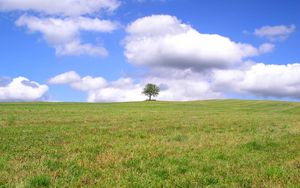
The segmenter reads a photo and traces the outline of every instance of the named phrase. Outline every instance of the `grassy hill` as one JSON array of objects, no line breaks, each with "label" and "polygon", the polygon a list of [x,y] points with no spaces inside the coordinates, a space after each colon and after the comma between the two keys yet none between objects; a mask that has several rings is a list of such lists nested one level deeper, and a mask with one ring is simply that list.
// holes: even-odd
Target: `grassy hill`
[{"label": "grassy hill", "polygon": [[216,100],[212,101],[180,102],[150,102],[93,104],[79,103],[0,103],[0,187],[39,187],[43,186],[72,187],[88,186],[115,187],[196,187],[212,186],[241,187],[300,187],[300,103],[265,101]]}]

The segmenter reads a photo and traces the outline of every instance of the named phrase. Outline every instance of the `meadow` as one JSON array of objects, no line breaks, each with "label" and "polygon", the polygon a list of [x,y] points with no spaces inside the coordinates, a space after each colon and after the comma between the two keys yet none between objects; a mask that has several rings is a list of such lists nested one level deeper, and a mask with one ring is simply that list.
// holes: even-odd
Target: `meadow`
[{"label": "meadow", "polygon": [[272,101],[212,100],[210,101],[178,102],[160,102],[100,103],[91,104],[87,103],[0,103],[0,187],[300,187],[300,103]]}]

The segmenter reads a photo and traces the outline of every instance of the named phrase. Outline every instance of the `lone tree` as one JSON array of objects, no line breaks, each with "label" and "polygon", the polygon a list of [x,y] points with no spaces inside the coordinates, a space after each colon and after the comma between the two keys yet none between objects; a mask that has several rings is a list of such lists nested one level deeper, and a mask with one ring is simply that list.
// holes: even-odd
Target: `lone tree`
[{"label": "lone tree", "polygon": [[160,91],[160,88],[154,84],[148,83],[143,90],[142,94],[143,94],[149,97],[149,101],[153,100],[152,99],[152,97],[158,96]]}]

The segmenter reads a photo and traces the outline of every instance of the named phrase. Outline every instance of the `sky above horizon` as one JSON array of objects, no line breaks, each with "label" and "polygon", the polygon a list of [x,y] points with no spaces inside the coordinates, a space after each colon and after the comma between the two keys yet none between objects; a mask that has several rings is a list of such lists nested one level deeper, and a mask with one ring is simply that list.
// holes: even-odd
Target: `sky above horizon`
[{"label": "sky above horizon", "polygon": [[0,0],[0,49],[1,53],[0,84],[0,101],[47,101],[106,102],[141,101],[147,98],[140,93],[147,83],[153,83],[159,86],[161,90],[158,100],[177,101],[232,98],[243,99],[267,99],[300,101],[300,34],[298,30],[300,23],[300,1],[292,0],[176,0],[62,0],[58,1],[48,0]]}]

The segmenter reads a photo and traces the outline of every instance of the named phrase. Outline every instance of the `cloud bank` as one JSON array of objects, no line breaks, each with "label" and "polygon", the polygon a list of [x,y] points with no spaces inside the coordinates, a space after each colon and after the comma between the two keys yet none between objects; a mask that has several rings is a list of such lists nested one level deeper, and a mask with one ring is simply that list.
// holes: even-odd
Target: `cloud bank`
[{"label": "cloud bank", "polygon": [[[65,72],[49,79],[48,83],[52,85],[67,85],[76,90],[87,92],[87,102],[136,101],[146,100],[141,93],[143,88],[147,83],[155,83],[162,89],[157,100],[191,100],[225,98],[231,95],[238,96],[254,96],[268,98],[300,99],[300,65],[296,63],[285,65],[273,65],[254,62],[250,59],[271,52],[276,48],[273,43],[264,43],[257,46],[246,43],[234,41],[228,37],[216,34],[208,34],[202,33],[174,16],[166,15],[153,15],[136,19],[126,27],[126,35],[123,41],[125,57],[129,63],[138,67],[145,68],[148,72],[142,77],[121,77],[116,80],[107,80],[100,76],[95,77],[88,75],[83,77],[74,71]],[[104,56],[108,53],[103,46],[83,43],[80,36],[80,32],[89,32],[108,33],[118,29],[118,23],[108,20],[90,17],[78,13],[72,14],[67,13],[62,17],[23,15],[16,21],[16,25],[26,27],[28,31],[41,33],[45,41],[56,49],[56,55],[89,55]],[[47,86],[30,81],[24,77],[14,78],[11,82],[0,78],[0,101],[11,100],[31,101],[40,100],[48,90]],[[257,30],[257,36],[275,38],[285,37],[294,31],[295,26],[285,27],[263,27]],[[90,11],[90,15],[96,11]],[[51,15],[51,12],[43,12]],[[116,8],[106,8],[112,10]]]},{"label": "cloud bank", "polygon": [[[232,94],[236,96],[249,96],[284,98],[300,98],[300,90],[299,86],[300,82],[300,71],[299,64],[279,65],[267,65],[262,63],[258,63],[248,60],[253,57],[272,52],[276,46],[271,43],[264,43],[257,47],[250,44],[239,42],[235,42],[229,38],[215,34],[207,34],[201,33],[195,29],[190,25],[184,23],[175,17],[168,15],[153,15],[134,20],[126,29],[127,35],[124,41],[125,55],[129,63],[143,67],[147,67],[149,71],[146,75],[141,78],[128,77],[119,79],[115,81],[108,81],[101,77],[95,77],[87,76],[79,79],[79,75],[73,71],[62,74],[50,79],[49,83],[58,84],[61,82],[70,86],[75,89],[87,92],[87,101],[91,102],[126,101],[134,101],[146,99],[141,94],[143,87],[148,83],[154,83],[161,87],[161,91],[158,100],[193,100],[206,99],[225,98]],[[54,80],[60,80],[64,77],[65,81],[52,82]],[[72,77],[71,81],[67,81]]]},{"label": "cloud bank", "polygon": [[3,81],[1,85],[0,83],[0,101],[36,101],[43,100],[44,95],[45,95],[48,90],[48,86],[46,85],[42,85],[36,82],[30,80],[24,77],[18,77],[8,81],[6,78],[4,83]]},{"label": "cloud bank", "polygon": [[154,74],[150,74],[140,79],[136,79],[128,77],[122,78],[115,81],[108,81],[101,77],[96,77],[86,76],[79,79],[71,79],[71,81],[52,82],[63,75],[68,75],[68,72],[57,76],[49,80],[49,84],[67,84],[74,89],[87,92],[87,102],[112,102],[141,101],[147,99],[141,93],[144,86],[148,83],[154,83],[161,88],[160,94],[157,98],[158,100],[177,101],[183,101],[207,99],[216,99],[227,98],[231,94],[242,97],[246,97],[253,96],[261,98],[296,99],[300,99],[300,64],[277,65],[273,64],[269,65],[253,62],[237,69],[214,69],[208,74],[194,72],[188,69],[183,71],[177,70],[169,71],[166,75]]},{"label": "cloud bank", "polygon": [[[114,102],[137,101],[142,101],[147,98],[141,93],[144,86],[148,83],[155,83],[162,89],[158,98],[158,100],[171,100],[173,101],[178,100],[182,101],[187,100],[194,100],[205,99],[222,98],[222,94],[220,92],[216,92],[211,89],[209,82],[200,79],[201,75],[187,71],[174,73],[172,77],[165,77],[150,75],[145,77],[141,80],[137,81],[136,79],[127,77],[122,77],[114,81],[108,81],[101,77],[95,77],[87,76],[77,79],[77,72],[71,71],[56,76],[50,79],[48,83],[51,84],[66,84],[74,89],[87,92],[87,102]],[[181,78],[174,76],[176,74],[184,76]]]}]

